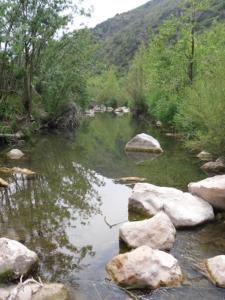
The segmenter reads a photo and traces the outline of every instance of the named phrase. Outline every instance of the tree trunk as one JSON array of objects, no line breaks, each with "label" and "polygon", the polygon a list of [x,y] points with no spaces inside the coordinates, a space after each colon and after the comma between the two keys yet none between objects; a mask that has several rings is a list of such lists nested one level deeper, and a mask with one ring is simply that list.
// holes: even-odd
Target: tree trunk
[{"label": "tree trunk", "polygon": [[188,72],[189,79],[191,84],[192,84],[194,76],[194,64],[195,48],[195,34],[194,27],[192,27],[191,32],[191,54],[189,59]]},{"label": "tree trunk", "polygon": [[26,73],[24,77],[24,89],[23,102],[25,111],[29,117],[31,116],[31,112],[32,108],[31,105],[32,101],[31,90],[31,85],[29,72],[26,71]]},{"label": "tree trunk", "polygon": [[29,51],[26,47],[25,52],[26,50],[25,61],[25,72],[24,79],[23,98],[23,103],[25,111],[29,119],[31,118],[32,106],[32,74],[30,64]]}]

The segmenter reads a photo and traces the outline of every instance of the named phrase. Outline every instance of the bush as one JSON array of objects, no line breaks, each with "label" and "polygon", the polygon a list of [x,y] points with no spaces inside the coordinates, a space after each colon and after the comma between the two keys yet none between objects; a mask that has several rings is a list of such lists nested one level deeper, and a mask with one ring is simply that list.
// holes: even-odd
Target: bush
[{"label": "bush", "polygon": [[204,80],[198,80],[192,88],[187,89],[185,98],[179,107],[177,115],[175,119],[177,127],[185,132],[188,139],[186,143],[186,146],[192,149],[205,149],[220,154],[225,153],[225,123],[224,119],[225,103],[225,70],[221,67],[213,77],[209,77]]}]

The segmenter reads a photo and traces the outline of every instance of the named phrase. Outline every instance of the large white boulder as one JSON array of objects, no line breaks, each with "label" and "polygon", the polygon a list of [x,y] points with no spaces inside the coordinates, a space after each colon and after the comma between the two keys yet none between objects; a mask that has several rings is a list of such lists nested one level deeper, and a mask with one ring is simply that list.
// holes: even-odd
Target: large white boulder
[{"label": "large white boulder", "polygon": [[33,283],[33,280],[28,280],[21,284],[20,282],[17,286],[10,286],[6,288],[0,288],[0,300],[34,300],[69,300],[69,294],[67,288],[62,284],[58,284],[54,283],[50,284],[43,284]]},{"label": "large white boulder", "polygon": [[160,287],[171,286],[177,286],[181,284],[183,280],[183,277],[181,269],[178,264],[177,260],[171,255],[165,252],[158,250],[154,250],[147,246],[142,246],[132,251],[124,254],[121,254],[115,257],[107,264],[106,269],[112,280],[119,285],[130,288],[142,288],[155,289]]},{"label": "large white boulder", "polygon": [[164,211],[170,218],[175,227],[194,226],[210,220],[214,220],[214,214],[212,206],[201,198],[192,195],[188,193],[185,193],[177,189],[168,187],[161,187],[146,183],[137,183],[134,187],[133,192],[129,200],[129,209],[138,212],[145,214],[147,216],[151,216],[155,214],[160,211]]},{"label": "large white boulder", "polygon": [[154,249],[165,250],[170,250],[175,242],[175,238],[176,230],[173,224],[168,216],[164,212],[160,212],[150,219],[146,220],[133,222],[129,222],[125,223],[121,226],[119,231],[120,237],[130,248],[136,248],[141,246],[146,245]]},{"label": "large white boulder", "polygon": [[207,259],[206,261],[206,265],[207,277],[216,285],[225,288],[225,255],[220,255],[215,257]]},{"label": "large white boulder", "polygon": [[163,151],[161,147],[159,142],[154,138],[151,136],[144,133],[142,133],[137,135],[133,138],[126,144],[125,149],[127,151],[145,152],[156,153],[162,153]]},{"label": "large white boulder", "polygon": [[7,154],[7,155],[9,158],[14,160],[22,158],[24,155],[24,154],[21,150],[17,149],[14,149],[10,150]]},{"label": "large white boulder", "polygon": [[0,238],[0,282],[6,280],[16,279],[23,275],[26,276],[32,269],[36,264],[38,262],[38,258],[36,253],[30,250],[22,244],[16,241],[5,238]]},{"label": "large white boulder", "polygon": [[218,175],[216,176],[207,178],[198,182],[188,184],[188,188],[189,190],[192,194],[197,195],[205,200],[210,203],[213,207],[221,209],[225,209],[225,175]]}]

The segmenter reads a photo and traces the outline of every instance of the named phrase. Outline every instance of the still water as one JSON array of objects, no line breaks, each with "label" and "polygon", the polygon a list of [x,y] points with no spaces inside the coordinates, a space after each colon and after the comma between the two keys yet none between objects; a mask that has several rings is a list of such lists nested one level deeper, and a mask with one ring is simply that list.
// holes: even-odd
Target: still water
[{"label": "still water", "polygon": [[[4,155],[8,149],[2,147],[1,165],[8,167],[25,167],[31,169],[39,174],[37,179],[28,181],[21,177],[1,175],[10,182],[10,188],[0,190],[1,199],[0,208],[0,227],[1,235],[18,240],[37,253],[40,259],[38,275],[45,281],[66,283],[70,287],[72,300],[129,300],[129,296],[106,279],[105,264],[114,256],[125,249],[119,242],[118,235],[119,226],[110,226],[136,218],[128,214],[128,199],[131,192],[131,187],[114,183],[113,179],[126,176],[137,176],[147,178],[148,182],[158,185],[176,187],[186,191],[188,182],[199,180],[206,176],[199,169],[200,163],[183,149],[180,143],[168,138],[161,132],[144,124],[137,124],[128,116],[115,116],[111,114],[100,114],[93,119],[85,120],[80,128],[73,134],[48,134],[36,137],[30,142],[20,147],[26,154],[25,158],[17,163],[7,160]],[[171,289],[162,289],[152,292],[135,292],[139,299],[225,299],[225,291],[215,287],[197,271],[196,265],[201,259],[220,254],[224,254],[225,246],[225,222],[222,215],[217,221],[191,230],[182,230],[178,231],[175,245],[171,252],[179,261],[185,275],[185,283],[181,288]],[[127,141],[136,134],[143,132],[151,134],[159,140],[166,153],[154,159],[149,156],[127,155],[124,151],[124,146]]]}]

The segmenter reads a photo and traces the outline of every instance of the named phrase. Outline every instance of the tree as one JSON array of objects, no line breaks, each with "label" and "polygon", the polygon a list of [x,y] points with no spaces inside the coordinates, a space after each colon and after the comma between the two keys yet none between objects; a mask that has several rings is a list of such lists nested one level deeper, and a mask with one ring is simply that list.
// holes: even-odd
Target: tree
[{"label": "tree", "polygon": [[[0,22],[2,26],[0,40],[3,45],[4,49],[2,54],[4,58],[3,63],[6,64],[6,61],[11,63],[16,61],[16,66],[20,71],[21,82],[23,94],[23,103],[26,113],[30,118],[32,111],[32,95],[33,79],[43,51],[48,45],[59,29],[66,25],[70,19],[70,16],[64,12],[72,7],[70,1],[58,0],[2,0],[0,6]],[[75,12],[79,12],[76,6],[74,6]],[[5,67],[0,71],[4,72]]]},{"label": "tree", "polygon": [[187,72],[190,83],[192,84],[194,79],[195,74],[195,70],[194,70],[196,62],[196,43],[197,45],[196,36],[197,32],[200,31],[199,24],[198,20],[205,11],[209,8],[210,0],[183,0],[180,7],[181,9],[181,17],[177,19],[179,28],[181,32],[181,37],[184,41],[186,46],[185,53],[187,60]]},{"label": "tree", "polygon": [[88,31],[84,29],[64,35],[61,39],[52,41],[50,42],[48,48],[43,53],[43,59],[39,66],[39,75],[36,81],[36,88],[42,96],[44,107],[47,112],[53,114],[57,114],[65,103],[71,101],[76,102],[79,106],[84,107],[86,106],[87,91],[86,87],[88,78],[92,68],[92,56],[94,49],[93,44]]},{"label": "tree", "polygon": [[116,106],[120,100],[120,87],[117,75],[117,68],[113,65],[111,65],[99,75],[96,75],[89,78],[88,85],[88,90],[89,96],[94,102],[97,101],[98,103],[102,103],[108,106]]},{"label": "tree", "polygon": [[143,43],[138,50],[138,51],[135,56],[131,66],[128,72],[126,83],[127,92],[132,100],[134,109],[136,115],[139,115],[145,112],[146,112],[146,94],[147,82],[149,79],[147,75],[147,61],[148,57],[147,55],[147,51]]}]

